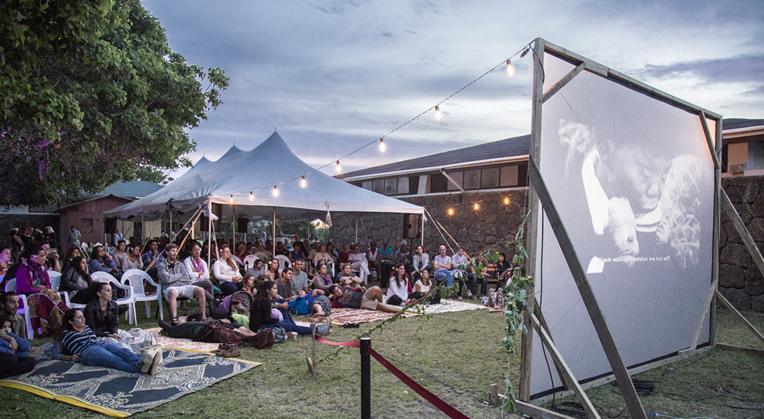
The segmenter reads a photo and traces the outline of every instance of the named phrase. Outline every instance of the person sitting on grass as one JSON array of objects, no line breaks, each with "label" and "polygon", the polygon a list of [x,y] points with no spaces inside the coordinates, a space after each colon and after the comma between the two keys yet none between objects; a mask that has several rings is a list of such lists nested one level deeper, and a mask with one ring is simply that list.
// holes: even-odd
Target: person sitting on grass
[{"label": "person sitting on grass", "polygon": [[373,286],[367,290],[363,287],[358,288],[348,287],[341,287],[337,285],[333,285],[329,287],[329,297],[332,301],[332,308],[360,308],[370,310],[375,310],[396,313],[400,309],[382,303],[383,299],[383,291],[377,286]]},{"label": "person sitting on grass", "polygon": [[312,287],[316,290],[321,290],[325,294],[327,293],[328,289],[333,283],[331,279],[328,274],[327,264],[321,263],[316,266],[315,275],[312,282]]},{"label": "person sitting on grass", "polygon": [[361,278],[357,276],[353,275],[352,266],[349,262],[342,265],[342,269],[340,273],[336,277],[335,283],[341,286],[359,286],[363,282]]},{"label": "person sitting on grass", "polygon": [[[286,332],[296,332],[302,335],[308,335],[312,334],[311,328],[303,326],[296,325],[292,319],[284,320],[280,315],[281,313],[277,310],[273,311],[272,300],[278,297],[278,288],[274,282],[265,280],[259,285],[257,293],[252,303],[250,314],[250,329],[254,331],[258,331],[262,328],[272,328],[276,326],[282,327]],[[330,322],[328,318],[325,322],[316,327],[316,333],[323,336],[328,334],[330,330]]]},{"label": "person sitting on grass", "polygon": [[120,313],[118,303],[112,300],[112,291],[111,286],[107,283],[95,282],[92,289],[96,299],[87,304],[83,314],[86,320],[86,324],[97,337],[105,337],[115,339],[111,342],[117,342],[122,339],[118,334],[118,320]]},{"label": "person sitting on grass", "polygon": [[3,315],[0,315],[0,379],[12,376],[23,374],[32,370],[35,364],[34,358],[29,357],[29,352],[31,347],[28,341],[11,332],[11,321]]},{"label": "person sitting on grass", "polygon": [[162,353],[160,349],[152,348],[145,351],[142,358],[121,345],[110,343],[99,343],[98,337],[87,325],[82,312],[78,309],[71,309],[63,317],[62,329],[56,340],[60,342],[64,354],[61,359],[70,362],[81,362],[86,365],[106,367],[132,373],[147,373],[151,375],[156,375],[159,367],[162,363]]},{"label": "person sitting on grass", "polygon": [[189,299],[196,298],[199,304],[202,315],[202,320],[206,319],[205,313],[206,307],[206,295],[204,289],[194,284],[183,263],[177,260],[177,256],[178,246],[172,243],[166,246],[166,259],[162,261],[158,264],[157,271],[162,286],[164,297],[167,302],[171,317],[175,321],[177,317],[177,300],[178,296],[184,297]]},{"label": "person sitting on grass", "polygon": [[389,286],[386,293],[388,304],[393,305],[405,305],[411,302],[409,295],[411,288],[405,266],[403,263],[398,263],[395,268],[392,275],[389,279]]},{"label": "person sitting on grass", "polygon": [[269,280],[274,282],[279,279],[279,275],[278,270],[279,264],[277,259],[272,259],[268,264],[268,268],[264,274],[266,280]]}]

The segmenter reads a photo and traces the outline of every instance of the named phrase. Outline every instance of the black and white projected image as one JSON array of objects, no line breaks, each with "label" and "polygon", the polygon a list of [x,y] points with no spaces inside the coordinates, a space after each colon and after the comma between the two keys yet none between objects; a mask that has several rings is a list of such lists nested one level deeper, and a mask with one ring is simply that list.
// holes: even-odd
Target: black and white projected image
[{"label": "black and white projected image", "polygon": [[578,196],[580,223],[590,223],[591,230],[582,232],[590,237],[577,250],[586,272],[592,274],[601,273],[608,267],[630,268],[639,263],[671,262],[683,268],[699,264],[700,224],[696,214],[700,210],[701,200],[699,187],[704,175],[702,159],[695,155],[683,153],[681,149],[682,141],[663,141],[663,137],[650,137],[623,135],[616,139],[613,134],[578,122],[560,119],[558,133],[560,147],[566,151],[563,180],[572,187],[582,186],[583,192]]}]

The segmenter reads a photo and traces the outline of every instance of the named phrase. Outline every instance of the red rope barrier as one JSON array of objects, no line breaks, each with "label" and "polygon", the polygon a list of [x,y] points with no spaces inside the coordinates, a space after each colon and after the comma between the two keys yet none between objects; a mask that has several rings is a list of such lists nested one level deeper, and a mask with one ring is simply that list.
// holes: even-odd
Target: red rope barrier
[{"label": "red rope barrier", "polygon": [[338,342],[331,341],[318,336],[316,336],[315,339],[320,342],[326,344],[334,346],[351,347],[361,348],[360,347],[360,341]]},{"label": "red rope barrier", "polygon": [[[470,418],[463,414],[410,378],[373,349],[369,346],[368,350],[371,355],[401,381],[433,405],[451,418],[468,419]],[[321,343],[335,346],[352,347],[356,347],[360,348],[360,341],[340,342],[334,342],[318,336],[314,338]]]},{"label": "red rope barrier", "polygon": [[369,346],[368,350],[371,355],[394,375],[400,380],[421,396],[428,401],[434,406],[439,409],[451,418],[468,418],[468,417],[454,408],[410,378],[373,349]]}]

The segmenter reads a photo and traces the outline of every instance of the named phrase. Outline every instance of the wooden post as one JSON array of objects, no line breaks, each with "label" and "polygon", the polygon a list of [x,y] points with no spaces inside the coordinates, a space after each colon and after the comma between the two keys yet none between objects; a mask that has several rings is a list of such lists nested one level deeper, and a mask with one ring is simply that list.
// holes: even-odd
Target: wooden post
[{"label": "wooden post", "polygon": [[576,254],[575,250],[562,221],[554,205],[534,160],[529,158],[528,167],[528,175],[551,225],[587,310],[598,336],[626,403],[630,414],[634,418],[646,419],[646,414],[625,365],[624,365],[596,298]]},{"label": "wooden post", "polygon": [[488,399],[490,404],[494,405],[498,404],[500,399],[499,398],[498,388],[497,384],[493,383],[489,385],[489,395]]}]

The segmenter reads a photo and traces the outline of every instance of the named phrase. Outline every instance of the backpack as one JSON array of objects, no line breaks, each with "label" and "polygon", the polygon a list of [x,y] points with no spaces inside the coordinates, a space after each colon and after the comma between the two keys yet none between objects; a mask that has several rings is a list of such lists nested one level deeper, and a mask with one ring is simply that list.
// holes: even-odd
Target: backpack
[{"label": "backpack", "polygon": [[308,315],[308,303],[303,297],[298,297],[294,300],[289,302],[289,312],[293,315]]}]

